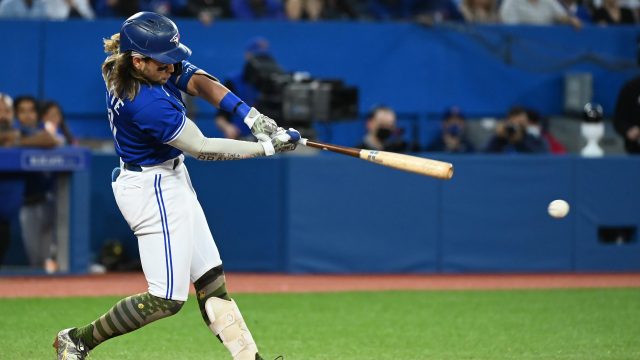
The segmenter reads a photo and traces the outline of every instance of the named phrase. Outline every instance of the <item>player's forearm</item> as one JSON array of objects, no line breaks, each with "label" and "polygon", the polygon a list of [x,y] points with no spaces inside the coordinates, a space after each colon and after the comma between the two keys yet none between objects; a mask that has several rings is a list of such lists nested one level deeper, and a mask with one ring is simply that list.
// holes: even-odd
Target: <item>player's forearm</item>
[{"label": "player's forearm", "polygon": [[184,128],[178,137],[168,144],[179,149],[191,155],[200,160],[213,161],[246,159],[265,155],[265,145],[258,143],[228,139],[214,138],[209,138],[205,137],[194,123],[190,119],[186,119]]},{"label": "player's forearm", "polygon": [[220,103],[224,97],[229,91],[225,86],[209,77],[205,75],[196,73],[190,80],[188,87],[190,94],[201,97],[216,107],[220,108]]}]

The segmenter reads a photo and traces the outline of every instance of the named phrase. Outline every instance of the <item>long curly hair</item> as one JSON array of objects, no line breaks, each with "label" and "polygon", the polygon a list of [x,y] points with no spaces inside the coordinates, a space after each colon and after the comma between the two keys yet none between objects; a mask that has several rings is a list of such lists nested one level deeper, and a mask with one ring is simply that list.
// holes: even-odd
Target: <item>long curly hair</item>
[{"label": "long curly hair", "polygon": [[141,84],[150,84],[133,65],[131,51],[120,53],[119,49],[120,41],[120,34],[116,33],[108,39],[103,39],[105,53],[110,54],[102,65],[102,75],[107,87],[112,95],[122,98],[127,98],[132,101],[137,95],[140,90]]}]

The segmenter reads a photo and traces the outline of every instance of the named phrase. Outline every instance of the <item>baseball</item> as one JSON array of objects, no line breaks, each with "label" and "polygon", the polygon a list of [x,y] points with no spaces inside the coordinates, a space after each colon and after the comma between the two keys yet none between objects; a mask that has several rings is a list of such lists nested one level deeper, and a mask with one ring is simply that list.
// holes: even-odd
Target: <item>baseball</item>
[{"label": "baseball", "polygon": [[550,203],[548,207],[548,211],[549,215],[555,218],[561,218],[565,217],[568,213],[570,209],[569,205],[566,201],[558,199],[551,202]]}]

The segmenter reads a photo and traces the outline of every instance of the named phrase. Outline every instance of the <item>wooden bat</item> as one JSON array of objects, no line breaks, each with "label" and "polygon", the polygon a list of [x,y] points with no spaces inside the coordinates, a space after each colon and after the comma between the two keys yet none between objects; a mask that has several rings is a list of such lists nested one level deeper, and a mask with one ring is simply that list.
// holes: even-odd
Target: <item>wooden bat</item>
[{"label": "wooden bat", "polygon": [[303,138],[298,142],[303,145],[355,157],[381,165],[419,174],[446,180],[451,179],[453,175],[453,165],[450,163],[430,159],[407,155],[390,152],[361,149],[342,146],[313,141]]}]

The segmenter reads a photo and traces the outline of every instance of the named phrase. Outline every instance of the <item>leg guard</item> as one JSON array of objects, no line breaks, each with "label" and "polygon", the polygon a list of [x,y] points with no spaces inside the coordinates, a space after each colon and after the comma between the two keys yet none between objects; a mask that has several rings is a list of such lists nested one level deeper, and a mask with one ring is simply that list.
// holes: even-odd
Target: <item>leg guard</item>
[{"label": "leg guard", "polygon": [[205,309],[211,323],[209,326],[213,333],[220,338],[224,345],[230,352],[234,360],[255,360],[258,349],[252,337],[234,300],[226,300],[213,297],[208,299],[205,304]]}]

